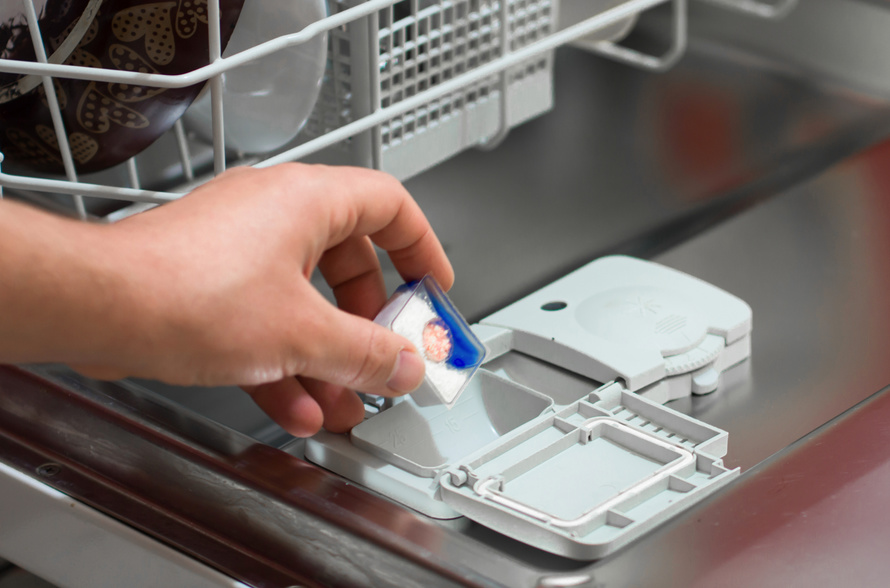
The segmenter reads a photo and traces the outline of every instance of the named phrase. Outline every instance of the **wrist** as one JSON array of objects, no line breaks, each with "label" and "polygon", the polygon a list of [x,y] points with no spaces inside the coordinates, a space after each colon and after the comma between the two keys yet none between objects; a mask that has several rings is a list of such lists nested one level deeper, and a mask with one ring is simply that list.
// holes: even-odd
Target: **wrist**
[{"label": "wrist", "polygon": [[[91,254],[81,258],[75,265],[82,274],[81,280],[93,293],[81,315],[79,328],[86,334],[83,348],[91,365],[103,366],[111,375],[146,376],[147,364],[157,359],[154,355],[173,317],[168,316],[170,306],[165,296],[167,279],[163,276],[163,259],[157,258],[150,241],[141,240],[129,230],[128,222],[117,225],[94,225],[82,224],[73,239],[87,248]],[[77,304],[84,304],[83,300],[74,299]]]}]

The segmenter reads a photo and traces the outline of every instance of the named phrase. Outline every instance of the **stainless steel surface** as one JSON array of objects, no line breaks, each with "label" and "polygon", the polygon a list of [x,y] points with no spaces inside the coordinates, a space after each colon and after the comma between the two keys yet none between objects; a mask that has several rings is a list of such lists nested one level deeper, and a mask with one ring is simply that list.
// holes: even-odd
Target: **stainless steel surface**
[{"label": "stainless steel surface", "polygon": [[843,85],[862,93],[885,99],[890,95],[890,66],[886,59],[886,32],[890,22],[890,7],[885,0],[806,0],[799,3],[786,19],[761,23],[759,27],[741,25],[737,15],[702,2],[692,3],[692,16],[697,42],[708,44],[716,50],[738,51],[763,65],[811,80]]},{"label": "stainless steel surface", "polygon": [[890,215],[888,143],[883,143],[808,183],[656,258],[661,262],[693,274],[735,293],[752,305],[755,324],[750,378],[734,391],[712,398],[703,397],[688,403],[685,410],[729,432],[733,449],[728,463],[749,468],[890,383],[890,372],[885,358],[890,345],[890,314],[884,301],[890,280]]},{"label": "stainless steel surface", "polygon": [[[470,545],[438,534],[438,528],[317,468],[214,423],[179,412],[176,406],[140,391],[88,381],[50,367],[36,369],[44,380],[12,368],[0,369],[0,455],[5,465],[36,485],[44,484],[63,493],[78,508],[101,513],[126,524],[120,534],[106,524],[109,540],[133,538],[134,530],[172,547],[211,568],[253,586],[378,586],[485,585],[471,568],[449,565],[446,553],[466,562],[477,558]],[[0,526],[0,549],[16,551],[16,541],[27,542],[28,512],[39,518],[42,512],[13,497],[7,508],[21,507],[22,524]],[[94,578],[92,583],[70,583],[74,586],[120,586],[114,577]],[[43,562],[61,576],[70,559],[49,558]],[[91,553],[80,564],[100,571],[105,562]],[[0,520],[7,521],[6,513],[0,510]]]},{"label": "stainless steel surface", "polygon": [[[132,585],[131,580],[138,577],[144,582],[157,586],[186,585],[198,588],[247,588],[243,584],[85,505],[0,462],[0,520],[3,524],[0,533],[0,552],[43,579],[61,587],[76,586],[119,586]],[[12,579],[0,571],[0,588],[51,586],[47,584],[28,582],[29,575],[17,574]],[[59,466],[44,466],[41,470],[44,476],[62,473]],[[58,562],[66,562],[60,570]]]},{"label": "stainless steel surface", "polygon": [[0,588],[55,588],[55,586],[36,576],[19,568],[12,568],[8,570],[4,570],[0,567]]},{"label": "stainless steel surface", "polygon": [[[645,74],[573,48],[559,50],[555,66],[555,106],[552,112],[514,130],[496,150],[466,153],[406,183],[433,223],[456,268],[457,282],[450,295],[468,319],[476,320],[602,254],[618,250],[650,256],[751,204],[795,185],[890,132],[890,113],[882,100],[822,81],[814,72],[779,68],[786,56],[777,50],[763,56],[741,46],[716,47],[710,39],[698,40],[696,30],[712,26],[709,19],[691,21],[691,44],[687,55],[672,71],[662,75]],[[746,30],[755,37],[774,24],[730,13],[740,38]],[[667,8],[641,18],[641,27],[663,34],[671,14]],[[825,39],[847,38],[860,22],[852,17],[873,18],[872,12],[850,11],[849,28],[825,29]],[[658,43],[649,36],[632,35],[631,44]],[[814,0],[802,4],[833,6],[838,0]],[[786,28],[779,28],[774,36],[788,36]],[[889,18],[885,30],[890,30],[890,9],[881,12]],[[399,280],[390,273],[392,287]]]},{"label": "stainless steel surface", "polygon": [[685,586],[696,587],[725,586],[885,586],[890,567],[886,558],[888,513],[884,506],[890,475],[890,448],[887,423],[890,416],[890,392],[885,390],[756,467],[715,499],[682,516],[627,551],[583,571],[591,580],[584,586]]},{"label": "stainless steel surface", "polygon": [[[850,585],[870,584],[890,571],[884,558],[861,559],[884,540],[880,488],[886,469],[880,399],[786,451],[789,445],[890,383],[888,308],[883,299],[890,282],[890,141],[890,113],[877,88],[854,84],[862,71],[798,66],[781,39],[804,39],[833,7],[829,0],[807,0],[783,24],[769,25],[739,17],[736,23],[756,37],[775,25],[767,51],[740,32],[720,46],[708,34],[716,21],[693,19],[690,52],[668,75],[644,74],[569,48],[557,52],[555,111],[514,131],[497,150],[466,154],[407,183],[444,241],[459,276],[452,297],[468,317],[475,320],[601,254],[619,251],[652,258],[725,288],[750,303],[754,311],[753,357],[740,383],[715,394],[674,403],[674,407],[730,432],[727,465],[743,467],[742,479],[717,496],[608,559],[584,564],[548,555],[463,520],[437,524],[269,446],[281,442],[257,413],[243,420],[225,404],[241,395],[235,390],[220,391],[217,405],[206,390],[189,413],[189,390],[157,390],[177,401],[173,404],[150,392],[65,379],[69,393],[7,376],[0,391],[0,460],[30,473],[50,457],[64,461],[65,474],[50,482],[88,504],[104,499],[105,511],[250,584],[277,586],[300,579],[334,585],[590,586],[705,585],[821,584],[842,569]],[[882,46],[867,21],[885,17],[875,5],[835,1],[849,7],[844,25],[824,30],[824,46],[862,30],[861,46]],[[254,441],[212,421],[221,421],[266,443]],[[39,432],[27,424],[34,419],[51,426]],[[775,571],[773,576],[756,576],[756,566]],[[658,30],[658,14],[641,28]],[[817,536],[849,543],[815,542]],[[630,43],[650,43],[636,34]]]},{"label": "stainless steel surface", "polygon": [[[890,519],[887,509],[881,508],[890,479],[890,457],[887,421],[890,416],[890,394],[884,392],[852,413],[820,430],[765,464],[730,492],[725,500],[703,510],[694,520],[687,518],[684,525],[711,525],[724,527],[719,540],[706,548],[722,562],[709,570],[672,578],[676,584],[686,583],[696,586],[792,586],[804,580],[811,584],[832,585],[883,586],[890,568],[885,558],[887,543],[886,532]],[[737,509],[727,508],[730,504],[738,505]]]}]

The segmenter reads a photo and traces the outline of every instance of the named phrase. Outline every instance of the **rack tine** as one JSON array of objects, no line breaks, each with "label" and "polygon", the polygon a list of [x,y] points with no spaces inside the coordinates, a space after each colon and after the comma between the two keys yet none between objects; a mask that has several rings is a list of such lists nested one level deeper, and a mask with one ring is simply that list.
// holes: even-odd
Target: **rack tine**
[{"label": "rack tine", "polygon": [[[221,73],[210,79],[211,90],[212,122],[214,158],[214,173],[218,175],[224,172],[226,167],[224,125],[223,88],[223,74]],[[219,0],[208,0],[209,56],[210,63],[215,63],[221,59],[221,40],[220,29]]]},{"label": "rack tine", "polygon": [[651,56],[635,50],[624,47],[608,41],[597,44],[594,49],[597,53],[623,63],[644,69],[661,72],[670,69],[684,55],[688,40],[687,0],[671,0],[673,13],[672,22],[672,45],[665,54],[659,57]]},{"label": "rack tine", "polygon": [[141,185],[137,166],[137,162],[135,157],[131,157],[126,163],[130,187],[134,189],[141,189]]},{"label": "rack tine", "polygon": [[[508,71],[505,67],[499,74],[498,79],[499,104],[498,129],[492,136],[485,138],[479,147],[485,150],[494,149],[506,138],[510,130],[508,118],[509,106],[509,86]],[[510,7],[509,2],[500,2],[500,35],[501,55],[508,55],[512,50],[512,39],[510,23]]]},{"label": "rack tine", "polygon": [[182,167],[184,176],[187,182],[192,182],[195,178],[193,165],[185,131],[181,118],[174,123],[174,131],[176,139],[180,160]]},{"label": "rack tine", "polygon": [[[68,181],[77,182],[77,175],[55,88],[52,77],[42,75],[42,81],[64,167]],[[47,57],[33,0],[24,0],[24,4],[28,26],[34,48],[37,61],[41,63],[47,63]],[[86,221],[87,215],[82,196],[74,193],[73,198],[78,217]]]}]

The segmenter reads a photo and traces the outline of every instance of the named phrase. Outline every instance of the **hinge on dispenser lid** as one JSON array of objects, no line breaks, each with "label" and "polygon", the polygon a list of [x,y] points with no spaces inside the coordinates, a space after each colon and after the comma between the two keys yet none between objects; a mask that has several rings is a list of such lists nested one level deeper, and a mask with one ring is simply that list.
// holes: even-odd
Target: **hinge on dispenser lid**
[{"label": "hinge on dispenser lid", "polygon": [[477,494],[481,496],[489,495],[491,491],[502,491],[504,484],[504,478],[500,475],[481,477],[468,465],[464,464],[460,464],[457,469],[451,470],[446,474],[450,476],[449,483],[455,487],[468,486]]},{"label": "hinge on dispenser lid", "polygon": [[474,492],[480,496],[486,497],[491,496],[491,492],[503,492],[505,481],[502,475],[497,475],[495,476],[488,476],[482,479],[480,479],[473,485]]},{"label": "hinge on dispenser lid", "polygon": [[622,392],[626,389],[621,384],[613,380],[613,381],[607,383],[594,390],[592,394],[599,398],[597,403],[610,406],[611,407],[617,406],[621,401]]},{"label": "hinge on dispenser lid", "polygon": [[478,483],[479,478],[471,467],[465,464],[460,464],[457,469],[449,471],[448,474],[450,477],[450,483],[457,488],[468,484],[473,487]]}]

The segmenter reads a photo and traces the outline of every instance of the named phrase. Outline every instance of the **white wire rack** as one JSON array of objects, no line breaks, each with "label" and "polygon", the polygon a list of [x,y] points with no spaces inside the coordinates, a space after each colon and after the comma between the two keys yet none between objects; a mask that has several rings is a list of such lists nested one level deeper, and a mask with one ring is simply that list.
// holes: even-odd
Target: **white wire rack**
[{"label": "white wire rack", "polygon": [[[114,212],[99,214],[106,220],[115,220],[157,204],[174,200],[232,165],[268,166],[327,153],[339,154],[339,162],[383,169],[404,179],[472,146],[496,145],[512,127],[552,108],[552,52],[558,47],[593,34],[662,4],[672,5],[672,43],[666,54],[653,56],[610,42],[596,43],[592,50],[612,59],[649,70],[664,71],[684,54],[687,34],[687,0],[627,0],[564,29],[556,30],[560,0],[329,0],[331,15],[302,29],[225,58],[221,57],[219,0],[206,0],[209,26],[209,64],[174,76],[53,63],[46,55],[33,0],[23,0],[37,61],[0,60],[0,72],[38,77],[45,93],[66,174],[61,178],[15,175],[0,171],[0,190],[13,190],[37,202],[52,204],[62,198],[72,199],[77,217],[91,218],[83,197],[124,202]],[[213,145],[207,154],[197,155],[180,120],[167,135],[174,145],[173,171],[164,176],[165,189],[157,189],[157,172],[140,173],[140,155],[127,160],[123,180],[83,182],[77,171],[52,79],[61,78],[178,89],[209,81],[213,116]],[[327,33],[329,37],[328,73],[320,99],[298,145],[249,159],[225,152],[222,73]],[[763,18],[781,18],[795,6],[798,0],[705,0],[712,3]]]}]

